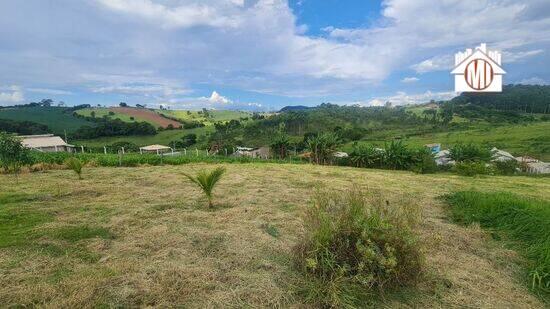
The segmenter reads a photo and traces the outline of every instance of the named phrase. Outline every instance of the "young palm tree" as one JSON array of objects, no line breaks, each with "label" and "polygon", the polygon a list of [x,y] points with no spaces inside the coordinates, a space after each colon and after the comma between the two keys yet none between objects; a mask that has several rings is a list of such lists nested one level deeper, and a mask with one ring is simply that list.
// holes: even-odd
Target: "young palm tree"
[{"label": "young palm tree", "polygon": [[213,201],[212,203],[213,197],[212,192],[216,184],[222,177],[226,170],[222,167],[218,167],[212,171],[213,172],[208,173],[204,170],[199,172],[196,177],[186,174],[184,174],[187,178],[201,188],[208,200],[208,204],[209,208],[213,208]]},{"label": "young palm tree", "polygon": [[82,170],[83,164],[80,160],[74,157],[71,157],[65,161],[65,165],[69,168],[73,170],[78,176],[78,177],[81,181],[82,178],[81,173],[82,175]]}]

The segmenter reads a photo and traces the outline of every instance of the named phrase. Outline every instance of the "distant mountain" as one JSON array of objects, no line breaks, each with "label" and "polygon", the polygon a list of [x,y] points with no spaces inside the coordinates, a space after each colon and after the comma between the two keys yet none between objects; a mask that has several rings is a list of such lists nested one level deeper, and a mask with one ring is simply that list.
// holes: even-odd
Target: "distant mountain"
[{"label": "distant mountain", "polygon": [[300,105],[296,105],[298,106],[286,106],[281,109],[280,112],[296,111],[299,110],[305,110],[314,108],[315,107],[311,107]]}]

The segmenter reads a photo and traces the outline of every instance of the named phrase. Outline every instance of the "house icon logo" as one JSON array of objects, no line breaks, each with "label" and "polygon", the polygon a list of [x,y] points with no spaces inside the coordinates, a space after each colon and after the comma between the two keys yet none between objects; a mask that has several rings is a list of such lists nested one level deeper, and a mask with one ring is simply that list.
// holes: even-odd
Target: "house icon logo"
[{"label": "house icon logo", "polygon": [[502,76],[507,73],[501,68],[501,53],[497,51],[488,51],[485,42],[473,50],[468,48],[465,52],[458,52],[455,56],[455,66],[451,74],[455,75],[455,92],[502,92]]}]

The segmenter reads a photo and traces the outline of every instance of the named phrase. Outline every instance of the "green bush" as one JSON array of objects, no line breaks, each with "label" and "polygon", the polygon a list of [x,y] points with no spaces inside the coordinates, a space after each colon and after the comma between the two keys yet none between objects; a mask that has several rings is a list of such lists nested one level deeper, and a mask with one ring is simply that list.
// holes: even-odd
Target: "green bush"
[{"label": "green bush", "polygon": [[488,148],[484,147],[471,143],[467,144],[462,144],[460,143],[455,145],[449,149],[451,158],[457,162],[488,162],[491,158],[492,155],[490,150]]},{"label": "green bush", "polygon": [[416,151],[413,156],[413,159],[416,163],[412,166],[411,170],[416,173],[423,174],[435,173],[439,170],[434,158],[434,156],[428,148],[421,148]]},{"label": "green bush", "polygon": [[367,195],[356,188],[346,193],[318,192],[315,196],[313,206],[308,209],[305,221],[305,233],[295,249],[295,255],[297,266],[305,276],[306,282],[304,290],[307,301],[326,307],[348,307],[363,306],[374,294],[393,289],[414,284],[418,279],[422,269],[423,260],[418,241],[413,229],[419,221],[419,208],[411,205],[395,205],[383,200],[379,195]]},{"label": "green bush", "polygon": [[517,173],[520,166],[520,164],[515,160],[507,160],[505,161],[496,161],[493,163],[496,173],[497,173],[501,175],[513,175]]},{"label": "green bush", "polygon": [[530,268],[530,281],[532,287],[550,293],[550,202],[527,198],[504,192],[486,193],[472,191],[456,192],[446,197],[451,207],[453,220],[466,224],[477,222],[483,227],[499,230],[504,232],[506,236],[517,242],[519,251],[532,261]]},{"label": "green bush", "polygon": [[470,176],[470,177],[478,175],[484,175],[492,173],[490,168],[486,163],[482,162],[459,162],[453,167],[453,171],[460,175],[465,176]]}]

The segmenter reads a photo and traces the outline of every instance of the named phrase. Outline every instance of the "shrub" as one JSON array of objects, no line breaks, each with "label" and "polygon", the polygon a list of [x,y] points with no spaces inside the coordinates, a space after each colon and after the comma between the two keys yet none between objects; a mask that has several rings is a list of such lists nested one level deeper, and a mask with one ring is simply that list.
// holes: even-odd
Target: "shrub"
[{"label": "shrub", "polygon": [[384,166],[389,169],[404,170],[409,169],[413,164],[413,160],[411,151],[400,141],[391,141],[391,143],[385,145],[384,158]]},{"label": "shrub", "polygon": [[345,193],[319,192],[315,195],[313,206],[308,209],[305,220],[305,233],[295,250],[296,263],[305,276],[307,282],[305,290],[306,299],[327,307],[353,307],[364,303],[372,293],[380,293],[385,290],[415,284],[421,272],[423,260],[417,239],[413,229],[419,221],[419,207],[404,207],[383,201],[379,195],[369,196],[355,188]]},{"label": "shrub", "polygon": [[482,162],[457,162],[453,169],[457,174],[464,176],[469,176],[471,177],[477,175],[483,175],[490,174],[490,168],[486,163]]},{"label": "shrub", "polygon": [[451,207],[453,220],[467,224],[478,222],[483,227],[503,231],[507,237],[517,242],[517,249],[533,262],[530,266],[530,282],[532,287],[550,292],[550,237],[550,203],[546,201],[527,198],[504,192],[486,193],[472,191],[456,192],[446,198]]},{"label": "shrub", "polygon": [[434,159],[433,155],[429,150],[425,151],[423,150],[419,150],[417,154],[415,156],[415,161],[417,161],[417,163],[412,167],[412,171],[416,173],[423,174],[425,174],[434,173],[438,171],[438,167]]},{"label": "shrub", "polygon": [[381,167],[383,160],[383,152],[375,148],[371,145],[355,144],[350,154],[350,160],[354,166],[359,167],[367,167],[371,168],[376,167]]},{"label": "shrub", "polygon": [[79,179],[82,179],[82,172],[83,162],[78,159],[74,157],[70,157],[72,158],[68,158],[65,162],[65,165],[70,169],[74,171],[78,176]]},{"label": "shrub", "polygon": [[211,208],[213,207],[213,190],[218,181],[220,180],[225,172],[225,168],[219,167],[208,173],[205,171],[200,171],[196,177],[186,174],[184,174],[187,178],[198,186],[199,186],[206,196],[208,200],[208,207]]},{"label": "shrub", "polygon": [[501,175],[513,175],[517,173],[519,168],[520,168],[520,164],[515,160],[507,160],[505,161],[495,161],[493,164],[497,173]]},{"label": "shrub", "polygon": [[457,162],[472,162],[476,161],[487,162],[491,159],[491,151],[487,148],[470,143],[468,144],[462,144],[460,143],[455,145],[449,149],[451,158]]},{"label": "shrub", "polygon": [[4,171],[5,172],[11,172],[15,174],[19,173],[22,165],[28,164],[32,163],[29,155],[30,151],[22,145],[21,141],[18,138],[3,132],[0,132],[0,164]]}]

